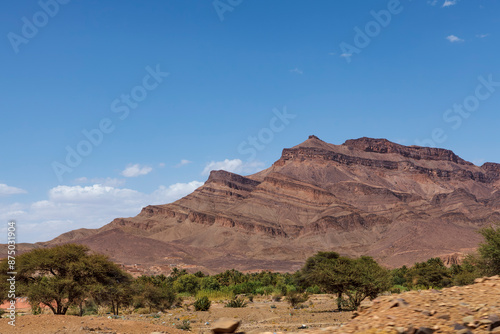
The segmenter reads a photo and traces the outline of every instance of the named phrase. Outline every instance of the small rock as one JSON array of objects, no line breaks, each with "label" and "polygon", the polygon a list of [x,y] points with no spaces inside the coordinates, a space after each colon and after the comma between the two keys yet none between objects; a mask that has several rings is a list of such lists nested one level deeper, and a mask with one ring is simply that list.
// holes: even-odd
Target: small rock
[{"label": "small rock", "polygon": [[449,314],[444,314],[439,316],[436,318],[441,319],[449,321],[451,318]]},{"label": "small rock", "polygon": [[475,322],[475,320],[473,316],[467,316],[462,319],[462,320],[465,325],[471,324]]},{"label": "small rock", "polygon": [[404,334],[405,332],[405,328],[403,327],[396,327],[394,328],[397,333],[400,334]]},{"label": "small rock", "polygon": [[434,332],[434,330],[430,328],[426,327],[420,327],[416,332],[415,334],[433,334]]},{"label": "small rock", "polygon": [[457,331],[459,330],[466,329],[467,329],[466,327],[460,324],[456,323],[453,325],[453,329]]},{"label": "small rock", "polygon": [[220,333],[234,333],[240,325],[241,322],[237,320],[227,319],[220,319],[213,324],[212,332],[215,334]]},{"label": "small rock", "polygon": [[408,304],[405,300],[401,298],[396,298],[398,299],[393,300],[390,305],[389,308],[398,307],[404,307],[408,305]]},{"label": "small rock", "polygon": [[415,334],[417,330],[413,327],[411,325],[408,329],[403,332],[403,334]]},{"label": "small rock", "polygon": [[462,329],[456,332],[458,334],[473,334],[472,331],[471,331],[468,329]]},{"label": "small rock", "polygon": [[498,315],[494,314],[490,314],[487,319],[491,321],[491,323],[489,326],[488,330],[491,331],[492,331],[497,328],[500,328],[500,318]]}]

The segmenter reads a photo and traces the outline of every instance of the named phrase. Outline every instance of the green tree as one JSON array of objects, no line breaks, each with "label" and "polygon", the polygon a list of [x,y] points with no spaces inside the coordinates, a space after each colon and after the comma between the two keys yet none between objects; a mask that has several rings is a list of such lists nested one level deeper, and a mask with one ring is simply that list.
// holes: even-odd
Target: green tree
[{"label": "green tree", "polygon": [[204,290],[211,290],[215,291],[216,290],[220,290],[220,284],[218,281],[218,280],[211,276],[208,276],[201,279],[200,288]]},{"label": "green tree", "polygon": [[496,227],[492,226],[482,229],[478,232],[484,237],[484,242],[479,245],[478,251],[481,257],[480,268],[483,274],[488,276],[499,275],[500,273],[500,224],[496,224]]},{"label": "green tree", "polygon": [[184,275],[180,277],[175,281],[174,286],[175,290],[179,292],[180,293],[188,293],[194,295],[199,289],[200,283],[200,279],[194,275],[192,274],[187,274],[189,275]]},{"label": "green tree", "polygon": [[[337,306],[340,311],[345,306],[349,309],[356,309],[365,298],[374,298],[380,293],[389,289],[391,285],[391,277],[389,271],[383,268],[375,261],[370,257],[365,256],[355,259],[340,256],[337,252],[320,252],[308,259],[298,276],[299,283],[304,287],[315,285],[320,286],[325,292],[337,294]],[[347,297],[346,301],[343,296]]]},{"label": "green tree", "polygon": [[[110,261],[106,256],[98,254],[89,254],[89,250],[86,246],[73,244],[67,244],[48,248],[39,248],[23,254],[17,257],[17,272],[18,294],[28,297],[32,305],[40,303],[50,308],[54,314],[65,314],[70,306],[79,306],[81,311],[85,299],[90,298],[99,286],[106,286],[109,292],[108,298],[113,298],[111,288],[131,281],[131,277],[122,271],[119,266]],[[7,264],[4,260],[0,265],[0,271],[4,276],[7,271]]]},{"label": "green tree", "polygon": [[155,285],[152,281],[143,279],[139,280],[136,280],[133,285],[135,301],[135,305],[141,305],[149,308],[150,312],[154,309],[162,311],[169,309],[174,305],[180,302],[180,300],[172,287],[163,283]]},{"label": "green tree", "polygon": [[405,276],[406,280],[406,286],[410,288],[421,288],[425,289],[434,288],[442,288],[450,286],[452,284],[451,273],[449,269],[444,264],[440,258],[431,258],[425,262],[415,263],[407,272]]}]

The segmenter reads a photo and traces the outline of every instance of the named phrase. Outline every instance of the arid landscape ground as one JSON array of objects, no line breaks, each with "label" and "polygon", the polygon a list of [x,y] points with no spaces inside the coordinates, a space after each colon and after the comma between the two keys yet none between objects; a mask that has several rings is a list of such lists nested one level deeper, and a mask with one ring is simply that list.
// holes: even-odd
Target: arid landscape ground
[{"label": "arid landscape ground", "polygon": [[288,333],[293,332],[306,334],[325,333],[479,333],[500,333],[500,276],[488,278],[478,279],[474,285],[448,288],[441,290],[412,291],[399,294],[381,296],[374,300],[364,302],[359,312],[336,312],[333,295],[314,295],[305,303],[305,307],[300,309],[291,309],[285,301],[276,302],[267,297],[257,298],[245,308],[232,309],[223,307],[223,303],[214,303],[209,312],[195,312],[189,305],[192,301],[186,299],[184,307],[175,309],[163,314],[145,315],[125,315],[118,319],[111,319],[107,316],[100,317],[96,316],[57,316],[48,314],[19,316],[15,330],[7,324],[7,319],[0,319],[0,333],[24,333],[41,334],[64,333],[103,333],[112,334],[167,333],[178,334],[183,332],[175,327],[184,320],[190,321],[192,333],[210,333],[212,322],[221,318],[240,319],[242,323],[239,330],[248,333]]}]

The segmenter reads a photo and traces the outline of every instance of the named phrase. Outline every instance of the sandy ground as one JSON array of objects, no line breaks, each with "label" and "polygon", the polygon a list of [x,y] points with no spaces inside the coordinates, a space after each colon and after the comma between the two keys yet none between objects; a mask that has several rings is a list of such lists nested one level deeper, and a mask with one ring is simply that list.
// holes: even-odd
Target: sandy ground
[{"label": "sandy ground", "polygon": [[161,314],[159,318],[154,318],[150,315],[125,315],[123,319],[111,319],[107,317],[89,316],[82,317],[70,316],[57,316],[50,314],[36,315],[19,315],[16,320],[16,327],[8,326],[8,319],[0,319],[0,333],[31,333],[35,334],[66,333],[122,333],[144,333],[148,334],[156,332],[163,333],[187,333],[175,328],[184,320],[190,321],[192,333],[210,333],[213,322],[221,318],[241,319],[242,324],[238,331],[250,333],[289,331],[296,331],[303,325],[311,329],[337,326],[351,319],[351,312],[340,313],[332,311],[335,307],[334,299],[329,295],[314,295],[305,304],[307,308],[299,309],[291,309],[286,301],[274,302],[269,297],[258,297],[245,308],[225,308],[223,303],[213,302],[210,310],[206,312],[196,312],[190,304],[195,300],[187,299],[184,307],[171,310]]}]

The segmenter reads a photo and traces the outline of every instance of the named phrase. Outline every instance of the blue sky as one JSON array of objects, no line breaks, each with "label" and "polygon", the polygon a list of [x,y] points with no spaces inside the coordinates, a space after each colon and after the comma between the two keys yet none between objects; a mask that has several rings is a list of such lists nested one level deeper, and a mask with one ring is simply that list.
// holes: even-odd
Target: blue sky
[{"label": "blue sky", "polygon": [[498,59],[500,40],[499,0],[377,1],[266,1],[262,0],[170,1],[129,1],[27,0],[0,4],[1,118],[0,199],[1,241],[5,241],[7,220],[17,219],[19,242],[45,241],[71,229],[100,227],[116,217],[134,216],[147,204],[165,204],[186,195],[204,182],[210,170],[221,168],[247,175],[269,166],[280,157],[282,148],[294,146],[313,134],[328,142],[340,144],[349,139],[367,136],[387,139],[407,145],[418,144],[452,149],[460,156],[479,165],[486,161],[499,162],[500,72]]}]

